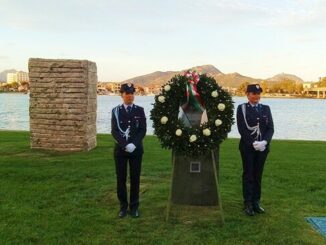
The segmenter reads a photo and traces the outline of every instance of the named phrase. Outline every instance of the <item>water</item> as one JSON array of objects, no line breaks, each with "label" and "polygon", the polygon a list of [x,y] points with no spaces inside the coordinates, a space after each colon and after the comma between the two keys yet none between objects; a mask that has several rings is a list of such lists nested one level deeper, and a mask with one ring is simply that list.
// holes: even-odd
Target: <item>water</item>
[{"label": "water", "polygon": [[[326,142],[326,131],[325,127],[326,119],[326,100],[318,99],[298,99],[276,98],[262,98],[261,102],[270,106],[272,111],[275,128],[274,139],[281,139],[321,140]],[[29,130],[29,96],[24,94],[6,94],[2,93],[0,96],[0,130]],[[111,112],[112,108],[122,102],[120,96],[98,96],[97,133],[110,133],[110,128]],[[144,107],[148,125],[148,134],[153,134],[152,123],[149,119],[150,111],[155,98],[151,96],[140,96],[135,98],[135,103],[140,106]],[[246,101],[246,97],[234,97],[235,108],[240,104]],[[228,137],[240,138],[235,124]]]}]

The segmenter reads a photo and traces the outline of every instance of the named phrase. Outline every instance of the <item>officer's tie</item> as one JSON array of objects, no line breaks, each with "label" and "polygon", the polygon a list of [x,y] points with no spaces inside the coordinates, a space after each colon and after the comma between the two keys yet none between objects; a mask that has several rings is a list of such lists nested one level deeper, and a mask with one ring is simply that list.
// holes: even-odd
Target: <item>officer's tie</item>
[{"label": "officer's tie", "polygon": [[256,112],[260,112],[259,111],[258,105],[254,105],[254,110],[255,108]]},{"label": "officer's tie", "polygon": [[132,107],[131,106],[127,106],[127,113],[130,114],[132,109]]}]

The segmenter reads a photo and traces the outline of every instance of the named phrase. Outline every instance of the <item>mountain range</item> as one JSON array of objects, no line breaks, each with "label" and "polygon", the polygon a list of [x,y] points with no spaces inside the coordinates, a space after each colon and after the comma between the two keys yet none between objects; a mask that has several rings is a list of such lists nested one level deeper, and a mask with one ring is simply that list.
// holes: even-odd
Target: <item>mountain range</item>
[{"label": "mountain range", "polygon": [[182,74],[188,70],[194,70],[200,73],[205,73],[210,76],[214,77],[220,86],[238,88],[243,82],[255,83],[259,83],[264,80],[269,83],[278,82],[286,80],[291,80],[300,83],[304,82],[302,79],[295,75],[283,73],[278,74],[270,78],[264,78],[266,79],[248,77],[238,73],[224,73],[212,65],[202,65],[179,71],[165,71],[167,72],[158,71],[148,74],[131,78],[124,81],[122,83],[132,82],[137,85],[145,87],[145,86],[150,87],[160,86],[165,83],[169,80],[174,76],[178,74]]},{"label": "mountain range", "polygon": [[[261,81],[265,81],[270,84],[276,82],[287,80],[294,81],[298,83],[303,83],[304,81],[299,77],[295,75],[283,73],[278,74],[270,78],[264,78],[266,79],[248,77],[238,73],[224,73],[212,65],[203,65],[199,66],[193,67],[179,71],[158,71],[148,74],[131,78],[124,81],[122,83],[132,82],[137,85],[144,87],[158,87],[164,84],[174,76],[178,74],[182,74],[188,70],[194,70],[200,73],[205,73],[209,76],[213,76],[220,86],[238,88],[243,82],[254,83],[260,83]],[[7,73],[14,72],[18,72],[14,69],[9,69],[1,72],[0,75],[0,81],[5,82],[7,78]]]}]

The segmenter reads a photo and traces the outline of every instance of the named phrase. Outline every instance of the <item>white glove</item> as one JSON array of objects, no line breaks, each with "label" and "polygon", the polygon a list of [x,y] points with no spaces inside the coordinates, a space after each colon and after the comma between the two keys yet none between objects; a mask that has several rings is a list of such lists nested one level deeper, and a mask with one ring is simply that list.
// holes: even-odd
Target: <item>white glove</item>
[{"label": "white glove", "polygon": [[125,151],[129,153],[132,153],[136,148],[136,147],[133,143],[129,143],[125,148]]},{"label": "white glove", "polygon": [[263,140],[264,141],[256,141],[253,143],[253,147],[254,147],[256,151],[264,151],[266,149],[267,141]]},{"label": "white glove", "polygon": [[258,143],[259,145],[258,141],[254,141],[252,145],[253,145],[254,148],[257,152],[258,148]]}]

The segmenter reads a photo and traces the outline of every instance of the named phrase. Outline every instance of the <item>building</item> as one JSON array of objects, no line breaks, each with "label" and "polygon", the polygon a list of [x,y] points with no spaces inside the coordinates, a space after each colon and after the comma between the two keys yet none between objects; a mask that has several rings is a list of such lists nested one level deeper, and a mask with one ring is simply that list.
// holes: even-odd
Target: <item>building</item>
[{"label": "building", "polygon": [[113,93],[119,94],[120,93],[121,83],[115,82],[109,82],[107,85],[108,90]]},{"label": "building", "polygon": [[114,83],[113,92],[116,93],[120,93],[121,85],[121,83]]},{"label": "building", "polygon": [[29,80],[29,78],[28,73],[21,71],[14,73],[7,73],[7,83],[12,83],[16,82],[20,84],[20,83],[24,82],[28,82]]},{"label": "building", "polygon": [[27,82],[29,82],[29,74],[26,72],[21,71],[17,72],[17,77],[18,83]]},{"label": "building", "polygon": [[17,82],[17,73],[7,73],[7,83],[12,83]]},{"label": "building", "polygon": [[303,85],[303,89],[310,89],[311,88],[313,83],[311,82],[304,82]]}]

